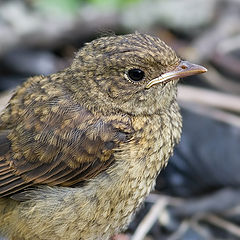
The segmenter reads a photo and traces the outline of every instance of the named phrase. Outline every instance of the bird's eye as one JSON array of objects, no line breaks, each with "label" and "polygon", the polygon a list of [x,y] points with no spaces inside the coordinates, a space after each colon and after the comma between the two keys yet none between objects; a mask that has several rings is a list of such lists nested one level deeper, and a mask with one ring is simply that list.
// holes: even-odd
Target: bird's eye
[{"label": "bird's eye", "polygon": [[145,74],[144,71],[143,71],[140,69],[132,69],[128,71],[128,76],[131,80],[136,82],[140,81],[144,78]]}]

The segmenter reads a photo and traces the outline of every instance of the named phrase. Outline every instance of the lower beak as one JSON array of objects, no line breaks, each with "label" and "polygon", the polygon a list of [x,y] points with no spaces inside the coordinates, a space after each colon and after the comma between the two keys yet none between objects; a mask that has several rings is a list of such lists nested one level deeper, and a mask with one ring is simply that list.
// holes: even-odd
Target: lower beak
[{"label": "lower beak", "polygon": [[204,73],[208,70],[202,66],[188,62],[189,61],[181,61],[177,68],[172,71],[165,73],[158,77],[150,81],[146,86],[146,88],[149,88],[154,85],[160,83],[165,83],[170,81],[188,76]]}]

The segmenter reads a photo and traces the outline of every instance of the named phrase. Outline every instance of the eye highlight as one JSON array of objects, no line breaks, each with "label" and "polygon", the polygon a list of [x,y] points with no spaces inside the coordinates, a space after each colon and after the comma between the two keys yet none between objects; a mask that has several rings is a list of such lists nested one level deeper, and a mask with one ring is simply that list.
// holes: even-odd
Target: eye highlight
[{"label": "eye highlight", "polygon": [[144,79],[145,75],[144,71],[143,71],[140,69],[132,69],[128,70],[127,74],[130,80],[135,81],[133,82],[138,82]]}]

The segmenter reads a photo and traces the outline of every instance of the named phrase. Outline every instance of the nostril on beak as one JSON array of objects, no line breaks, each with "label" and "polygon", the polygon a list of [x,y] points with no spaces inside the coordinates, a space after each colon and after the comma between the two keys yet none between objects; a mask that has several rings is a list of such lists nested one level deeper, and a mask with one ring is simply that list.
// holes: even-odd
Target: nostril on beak
[{"label": "nostril on beak", "polygon": [[187,69],[187,66],[186,65],[182,65],[181,68],[183,69]]}]

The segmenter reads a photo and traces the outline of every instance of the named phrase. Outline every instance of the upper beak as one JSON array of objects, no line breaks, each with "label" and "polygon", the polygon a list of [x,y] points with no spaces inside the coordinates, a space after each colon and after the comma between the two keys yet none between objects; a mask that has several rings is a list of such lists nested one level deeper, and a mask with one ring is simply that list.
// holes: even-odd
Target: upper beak
[{"label": "upper beak", "polygon": [[160,83],[164,83],[173,80],[181,78],[188,76],[199,74],[206,72],[208,70],[204,67],[196,64],[191,63],[187,61],[181,61],[179,65],[172,71],[165,73],[158,77],[150,81],[146,86],[146,88],[149,88],[154,85]]}]

